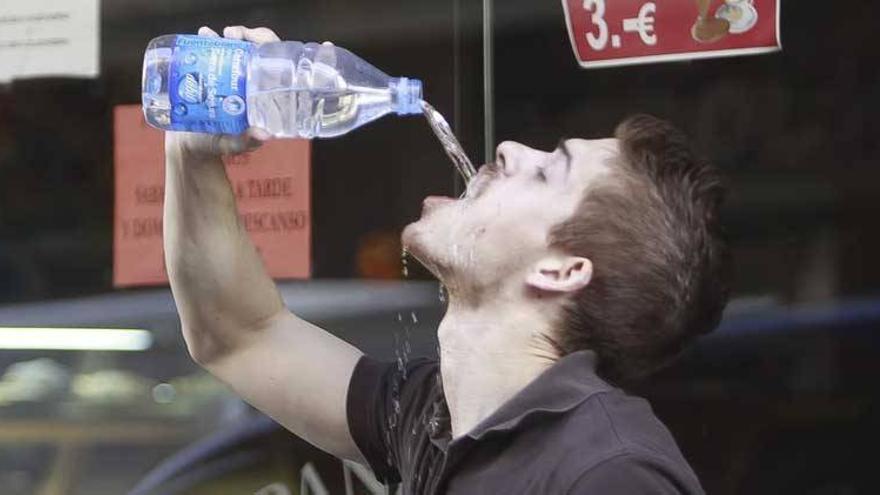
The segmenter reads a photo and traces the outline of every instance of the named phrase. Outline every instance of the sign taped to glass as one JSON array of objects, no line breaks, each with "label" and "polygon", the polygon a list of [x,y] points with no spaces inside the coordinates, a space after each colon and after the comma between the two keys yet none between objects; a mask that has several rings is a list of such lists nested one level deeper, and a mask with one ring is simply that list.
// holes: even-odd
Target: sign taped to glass
[{"label": "sign taped to glass", "polygon": [[43,77],[76,77],[91,78],[99,75],[100,29],[100,0],[4,0],[0,5],[0,84],[16,79]]},{"label": "sign taped to glass", "polygon": [[770,53],[781,50],[780,19],[780,0],[562,0],[569,36],[576,59],[582,68],[594,68]]},{"label": "sign taped to glass", "polygon": [[[249,233],[270,275],[274,278],[309,278],[311,271],[311,209],[310,188],[311,146],[309,141],[298,139],[270,140],[256,151],[225,159],[227,171],[235,193],[241,223]],[[114,258],[113,281],[115,287],[166,284],[168,279],[164,269],[162,231],[162,213],[164,198],[164,149],[163,132],[148,126],[144,121],[142,107],[138,104],[116,106],[114,114],[115,149],[114,154],[115,182]]]}]

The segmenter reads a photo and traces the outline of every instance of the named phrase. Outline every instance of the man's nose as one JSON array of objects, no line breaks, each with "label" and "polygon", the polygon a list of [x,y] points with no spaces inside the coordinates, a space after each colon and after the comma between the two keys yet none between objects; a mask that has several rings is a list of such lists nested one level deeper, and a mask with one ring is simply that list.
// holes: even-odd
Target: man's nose
[{"label": "man's nose", "polygon": [[524,145],[513,141],[505,141],[498,145],[496,149],[496,163],[505,175],[513,175],[517,173],[521,163],[521,158],[526,148]]},{"label": "man's nose", "polygon": [[510,176],[525,172],[526,173],[540,164],[545,158],[547,154],[543,152],[513,141],[504,141],[496,149],[496,163],[505,175]]}]

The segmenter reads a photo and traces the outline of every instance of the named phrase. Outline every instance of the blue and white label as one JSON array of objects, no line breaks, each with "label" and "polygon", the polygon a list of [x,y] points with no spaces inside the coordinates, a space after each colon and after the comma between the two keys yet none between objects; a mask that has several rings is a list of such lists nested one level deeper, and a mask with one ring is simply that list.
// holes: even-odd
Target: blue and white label
[{"label": "blue and white label", "polygon": [[172,59],[169,83],[169,94],[171,106],[171,128],[175,130],[221,134],[240,134],[248,128],[246,109],[246,83],[247,67],[254,45],[244,41],[186,35],[177,36]]},{"label": "blue and white label", "polygon": [[201,75],[198,73],[187,73],[178,81],[177,88],[178,95],[185,103],[196,104],[204,102],[205,98],[204,84],[203,84]]}]

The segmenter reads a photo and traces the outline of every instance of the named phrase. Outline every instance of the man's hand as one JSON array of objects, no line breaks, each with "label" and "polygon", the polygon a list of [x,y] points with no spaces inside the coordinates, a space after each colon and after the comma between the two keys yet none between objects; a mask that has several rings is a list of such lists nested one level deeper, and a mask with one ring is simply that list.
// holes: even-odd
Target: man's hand
[{"label": "man's hand", "polygon": [[[166,132],[166,153],[180,153],[187,157],[197,159],[213,156],[234,155],[254,150],[265,140],[271,136],[265,131],[258,128],[250,128],[247,132],[237,135],[225,135],[177,132]],[[279,37],[270,29],[263,27],[252,29],[241,26],[231,26],[225,28],[223,32],[225,38],[248,41],[259,44],[280,41]],[[198,29],[198,35],[209,37],[220,37],[215,31],[205,26]]]}]

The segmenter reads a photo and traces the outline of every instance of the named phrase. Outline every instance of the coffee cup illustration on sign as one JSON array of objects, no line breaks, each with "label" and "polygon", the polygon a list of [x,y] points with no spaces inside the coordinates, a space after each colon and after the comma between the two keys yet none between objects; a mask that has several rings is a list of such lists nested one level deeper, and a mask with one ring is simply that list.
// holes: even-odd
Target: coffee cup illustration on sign
[{"label": "coffee cup illustration on sign", "polygon": [[716,42],[731,34],[742,34],[753,28],[758,21],[758,13],[752,0],[726,0],[716,11],[714,16],[710,14],[711,0],[695,0],[698,10],[698,16],[691,30],[693,39],[701,43],[711,43]]},{"label": "coffee cup illustration on sign", "polygon": [[747,32],[755,26],[758,20],[758,13],[753,3],[753,0],[726,0],[724,5],[719,8],[716,13],[716,18],[725,19],[730,23],[729,33],[733,34],[741,34]]},{"label": "coffee cup illustration on sign", "polygon": [[692,35],[695,40],[701,43],[709,43],[718,41],[728,35],[730,27],[730,22],[726,19],[714,17],[710,17],[709,13],[711,0],[696,0],[698,11],[698,17],[691,30]]}]

